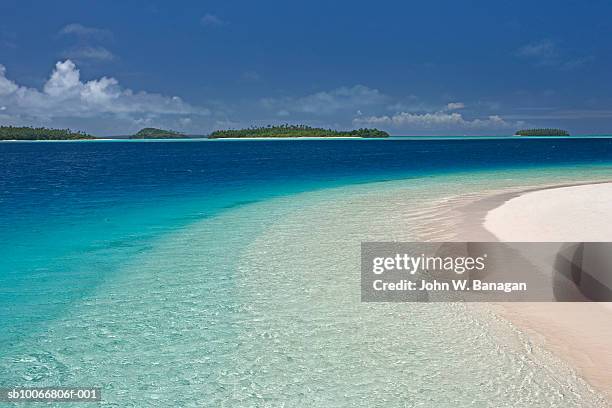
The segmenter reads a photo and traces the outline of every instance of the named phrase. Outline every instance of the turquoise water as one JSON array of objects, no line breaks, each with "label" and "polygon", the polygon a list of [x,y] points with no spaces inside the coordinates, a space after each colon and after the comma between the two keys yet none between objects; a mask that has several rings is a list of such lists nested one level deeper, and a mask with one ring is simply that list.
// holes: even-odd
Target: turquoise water
[{"label": "turquoise water", "polygon": [[1,386],[101,386],[105,406],[233,406],[604,406],[600,396],[553,357],[535,349],[519,332],[479,311],[455,304],[397,305],[368,305],[359,303],[359,243],[364,240],[458,239],[456,207],[487,193],[550,183],[610,179],[612,158],[610,141],[572,142],[529,141],[530,145],[493,141],[303,141],[299,142],[18,144],[0,145],[2,157],[0,242],[5,250],[1,258],[0,382]]}]

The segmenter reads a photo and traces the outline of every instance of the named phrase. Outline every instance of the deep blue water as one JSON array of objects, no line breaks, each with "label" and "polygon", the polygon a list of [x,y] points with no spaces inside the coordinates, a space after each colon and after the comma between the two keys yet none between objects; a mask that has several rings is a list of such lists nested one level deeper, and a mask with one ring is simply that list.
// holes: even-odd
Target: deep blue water
[{"label": "deep blue water", "polygon": [[[74,209],[86,211],[139,200],[145,202],[157,197],[173,197],[191,194],[214,196],[254,189],[275,190],[279,187],[300,190],[303,184],[340,182],[344,179],[359,179],[382,178],[465,170],[607,162],[612,158],[612,139],[579,139],[463,140],[423,141],[391,139],[387,140],[269,141],[155,142],[13,143],[0,143],[0,207],[4,221],[45,211],[45,216],[66,214]],[[126,194],[135,200],[126,200]]]},{"label": "deep blue water", "polygon": [[279,195],[339,185],[455,172],[515,168],[612,163],[612,139],[419,140],[384,140],[219,141],[32,143],[0,143],[0,330],[0,342],[15,342],[37,324],[52,317],[99,282],[111,276],[117,264],[146,249],[150,240],[194,221],[237,206]]}]

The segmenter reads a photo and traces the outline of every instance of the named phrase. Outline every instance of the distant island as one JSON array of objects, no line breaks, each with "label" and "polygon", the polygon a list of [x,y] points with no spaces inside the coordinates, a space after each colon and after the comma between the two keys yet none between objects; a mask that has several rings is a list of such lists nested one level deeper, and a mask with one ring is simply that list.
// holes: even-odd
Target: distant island
[{"label": "distant island", "polygon": [[521,136],[570,136],[569,132],[565,130],[552,128],[540,128],[538,129],[525,129],[517,131],[514,135]]},{"label": "distant island", "polygon": [[312,127],[304,125],[281,125],[279,126],[253,127],[244,129],[218,130],[211,133],[208,137],[210,139],[233,138],[285,138],[316,137],[324,138],[345,137],[368,138],[385,138],[390,136],[387,132],[376,129],[369,129],[365,128],[353,130],[343,131]]},{"label": "distant island", "polygon": [[52,129],[41,127],[37,128],[29,127],[0,126],[0,140],[80,140],[95,139],[94,137],[86,133],[78,131],[72,131],[69,129]]},{"label": "distant island", "polygon": [[183,138],[187,137],[184,134],[174,131],[155,128],[144,128],[128,138],[133,139],[166,139]]}]

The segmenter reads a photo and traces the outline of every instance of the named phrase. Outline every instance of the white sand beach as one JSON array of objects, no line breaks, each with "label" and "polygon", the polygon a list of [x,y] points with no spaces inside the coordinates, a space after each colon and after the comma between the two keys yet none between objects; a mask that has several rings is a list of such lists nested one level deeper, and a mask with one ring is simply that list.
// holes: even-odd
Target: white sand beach
[{"label": "white sand beach", "polygon": [[603,183],[546,189],[530,192],[511,199],[501,206],[490,211],[486,216],[484,226],[501,241],[569,242],[612,241],[612,183]]},{"label": "white sand beach", "polygon": [[[567,242],[612,241],[612,183],[605,183],[543,189],[524,193],[511,198],[501,205],[489,211],[484,218],[484,227],[500,241],[528,241]],[[531,341],[546,348],[573,367],[579,375],[612,400],[612,323],[612,303],[505,303],[494,305],[494,310],[500,314],[529,336]]]}]

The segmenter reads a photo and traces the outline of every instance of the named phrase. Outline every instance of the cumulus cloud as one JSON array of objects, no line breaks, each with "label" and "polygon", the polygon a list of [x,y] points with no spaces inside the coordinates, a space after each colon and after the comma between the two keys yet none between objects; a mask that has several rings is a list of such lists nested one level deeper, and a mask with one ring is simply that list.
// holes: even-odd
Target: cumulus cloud
[{"label": "cumulus cloud", "polygon": [[208,27],[221,26],[226,24],[226,22],[217,16],[213,14],[207,13],[200,19],[200,23],[204,26]]},{"label": "cumulus cloud", "polygon": [[154,118],[164,115],[186,116],[191,115],[209,115],[208,109],[190,105],[177,96],[171,97],[158,94],[143,92],[136,92],[121,86],[115,78],[105,77],[88,81],[81,80],[80,72],[71,60],[57,62],[53,71],[41,90],[20,85],[6,77],[6,68],[0,64],[0,106],[7,107],[3,113],[14,121],[29,121],[52,120],[56,118],[93,118],[103,116],[109,116],[135,122],[143,118]]},{"label": "cumulus cloud", "polygon": [[0,65],[0,96],[7,95],[11,93],[12,93],[18,89],[18,87],[15,83],[11,81],[6,78],[6,68],[2,65]]},{"label": "cumulus cloud", "polygon": [[261,102],[264,107],[278,111],[302,113],[316,115],[327,115],[343,111],[347,111],[354,112],[365,107],[384,104],[388,101],[388,97],[376,89],[369,88],[362,85],[356,85],[352,87],[343,87],[337,88],[331,91],[323,91],[301,97],[294,98],[290,97],[282,98],[265,98]]},{"label": "cumulus cloud", "polygon": [[380,116],[359,117],[354,119],[353,124],[361,126],[388,126],[403,129],[419,130],[424,129],[428,130],[475,129],[504,129],[514,126],[497,115],[492,115],[482,119],[478,118],[470,120],[466,119],[462,114],[455,112],[450,113],[448,112],[440,111],[438,112],[417,114],[406,112],[400,112],[391,116],[386,115]]}]

